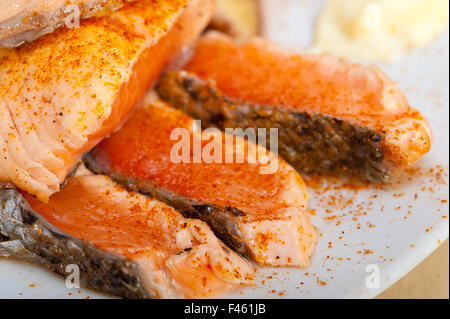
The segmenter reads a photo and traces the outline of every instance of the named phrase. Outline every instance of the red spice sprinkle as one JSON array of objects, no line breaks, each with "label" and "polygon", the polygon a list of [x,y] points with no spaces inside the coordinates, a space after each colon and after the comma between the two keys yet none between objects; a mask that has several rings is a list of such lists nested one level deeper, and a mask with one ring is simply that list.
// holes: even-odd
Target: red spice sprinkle
[{"label": "red spice sprinkle", "polygon": [[317,283],[321,285],[321,286],[325,286],[328,284],[325,282],[318,279],[320,278],[317,278]]},{"label": "red spice sprinkle", "polygon": [[365,255],[369,255],[375,253],[373,251],[368,249],[364,249],[363,254]]}]

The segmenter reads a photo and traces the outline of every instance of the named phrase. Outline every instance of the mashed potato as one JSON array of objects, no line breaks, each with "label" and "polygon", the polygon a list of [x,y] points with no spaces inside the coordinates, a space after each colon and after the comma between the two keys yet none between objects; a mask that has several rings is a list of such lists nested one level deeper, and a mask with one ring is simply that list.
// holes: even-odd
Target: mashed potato
[{"label": "mashed potato", "polygon": [[435,39],[448,23],[449,17],[449,0],[329,0],[318,22],[315,47],[317,49],[348,58],[388,61],[399,59],[406,52],[414,47],[425,46]]}]

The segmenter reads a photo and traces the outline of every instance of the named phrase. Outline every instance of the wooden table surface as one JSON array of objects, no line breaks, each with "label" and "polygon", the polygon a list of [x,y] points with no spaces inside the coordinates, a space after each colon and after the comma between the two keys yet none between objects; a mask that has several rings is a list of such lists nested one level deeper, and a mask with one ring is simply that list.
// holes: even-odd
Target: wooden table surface
[{"label": "wooden table surface", "polygon": [[422,299],[426,298],[437,299],[449,299],[449,244],[448,240],[427,259],[392,287],[378,297],[378,299]]}]

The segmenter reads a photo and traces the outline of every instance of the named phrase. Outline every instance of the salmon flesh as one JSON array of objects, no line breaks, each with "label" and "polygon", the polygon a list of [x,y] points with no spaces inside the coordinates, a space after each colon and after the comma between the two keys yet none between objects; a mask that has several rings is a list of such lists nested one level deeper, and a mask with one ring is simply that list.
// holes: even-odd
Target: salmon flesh
[{"label": "salmon flesh", "polygon": [[50,201],[45,204],[26,194],[10,188],[0,190],[0,256],[20,258],[39,263],[64,276],[68,265],[77,265],[80,270],[80,284],[126,298],[197,298],[214,297],[241,285],[253,284],[254,270],[250,263],[233,252],[217,239],[206,224],[198,220],[187,219],[169,206],[140,194],[128,192],[105,176],[95,175],[81,167],[75,176],[70,178],[62,191],[51,196]]},{"label": "salmon flesh", "polygon": [[[195,133],[195,126],[192,118],[164,103],[154,96],[150,95],[142,105],[124,125],[121,129],[113,134],[85,157],[85,165],[95,172],[108,175],[128,189],[136,190],[162,201],[176,208],[187,218],[198,218],[208,223],[218,237],[240,254],[250,258],[262,265],[307,267],[315,247],[316,235],[306,210],[308,199],[308,191],[302,179],[295,170],[277,156],[240,136],[226,135],[216,128],[216,132],[203,132],[203,134],[211,134],[207,140]],[[199,143],[203,148],[214,149],[221,155],[212,161],[204,158],[198,159],[191,148],[187,155],[187,161],[173,160],[173,149],[177,143],[172,137],[173,132],[183,129],[191,135],[193,143]],[[247,154],[263,154],[269,158],[268,163],[278,163],[276,169],[265,174],[262,168],[267,167],[262,161],[227,161],[225,157],[228,151],[235,160],[243,151]]]},{"label": "salmon flesh", "polygon": [[123,122],[159,76],[162,70],[187,47],[192,45],[207,24],[214,10],[213,0],[194,0],[190,1],[170,0],[142,0],[127,4],[121,9],[101,18],[83,20],[77,29],[60,29],[35,41],[31,45],[15,49],[0,49],[0,180],[11,183],[44,201],[59,190],[66,177],[83,155],[118,127]]},{"label": "salmon flesh", "polygon": [[335,173],[349,175],[368,181],[388,181],[394,168],[411,166],[429,151],[432,141],[431,130],[425,118],[416,110],[411,107],[398,87],[389,77],[376,67],[349,63],[327,55],[299,54],[287,52],[262,39],[255,39],[243,45],[236,44],[230,37],[211,31],[199,41],[195,55],[185,68],[187,72],[169,73],[163,76],[158,87],[158,92],[163,100],[201,120],[205,128],[213,126],[221,128],[279,128],[279,154],[298,170],[307,173]]}]

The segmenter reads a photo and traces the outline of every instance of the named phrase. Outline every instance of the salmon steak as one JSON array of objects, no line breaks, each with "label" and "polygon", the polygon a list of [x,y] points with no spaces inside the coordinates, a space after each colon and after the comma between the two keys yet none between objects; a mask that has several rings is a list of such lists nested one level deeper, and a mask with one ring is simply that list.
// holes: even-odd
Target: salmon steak
[{"label": "salmon steak", "polygon": [[122,7],[125,2],[137,1],[135,0],[34,0],[16,0],[12,1],[0,1],[0,47],[17,47],[30,42],[63,26],[70,26],[79,22],[80,19],[103,16]]},{"label": "salmon steak", "polygon": [[190,1],[176,0],[142,0],[126,4],[122,9],[103,17],[83,20],[77,29],[62,28],[35,41],[31,45],[13,49],[0,49],[0,181],[11,183],[46,202],[53,193],[60,191],[60,187],[84,154],[121,125],[159,76],[162,70],[174,61],[186,48],[191,46],[208,23],[214,9],[213,0],[194,0]]},{"label": "salmon steak", "polygon": [[0,192],[0,256],[18,257],[42,263],[54,271],[67,276],[66,270],[68,265],[78,265],[80,272],[80,284],[119,296],[129,298],[201,298],[217,296],[239,286],[253,284],[254,270],[251,264],[225,246],[204,222],[196,219],[186,219],[174,209],[156,200],[140,194],[127,191],[105,176],[93,174],[81,166],[74,177],[69,178],[63,190],[51,196],[49,203],[43,203],[29,195],[11,188]]},{"label": "salmon steak", "polygon": [[227,36],[216,32],[210,32],[199,41],[195,55],[183,71],[168,73],[163,76],[157,90],[162,99],[202,121],[203,127],[236,128],[279,128],[279,154],[301,173],[333,173],[351,176],[367,181],[387,182],[395,168],[411,166],[430,150],[433,134],[426,119],[416,110],[412,108],[395,82],[374,65],[365,66],[344,61],[328,55],[298,54],[286,51],[263,39],[256,38],[244,44],[238,44]]},{"label": "salmon steak", "polygon": [[[200,124],[194,122],[192,118],[158,99],[154,94],[150,94],[122,128],[100,143],[95,149],[85,156],[84,162],[93,172],[107,175],[128,189],[146,194],[176,208],[187,218],[197,218],[209,224],[219,238],[236,251],[262,265],[304,267],[308,266],[315,247],[316,239],[315,229],[311,224],[306,209],[309,195],[306,186],[298,173],[279,157],[238,134],[224,134],[218,128],[201,132]],[[199,145],[203,154],[199,157],[196,149]],[[181,130],[182,140],[175,136]],[[181,145],[186,146],[184,150],[177,147]],[[176,157],[183,152],[183,158]]]}]

